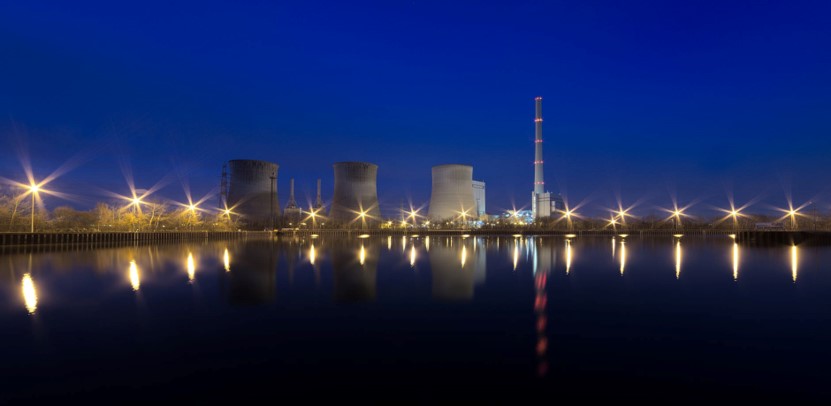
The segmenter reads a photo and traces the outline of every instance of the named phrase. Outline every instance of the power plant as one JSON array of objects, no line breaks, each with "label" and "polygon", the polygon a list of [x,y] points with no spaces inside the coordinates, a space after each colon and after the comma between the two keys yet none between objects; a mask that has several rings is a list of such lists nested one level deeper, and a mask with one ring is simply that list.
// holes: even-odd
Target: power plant
[{"label": "power plant", "polygon": [[279,166],[274,163],[256,160],[230,160],[227,165],[230,172],[226,201],[228,206],[234,213],[239,215],[244,223],[250,228],[269,227],[273,225],[276,217],[279,213],[279,203],[276,180]]},{"label": "power plant", "polygon": [[474,196],[473,181],[472,177],[473,167],[468,165],[453,164],[437,165],[432,168],[432,189],[428,217],[434,221],[478,218],[477,205]]},{"label": "power plant", "polygon": [[350,223],[358,221],[365,225],[378,222],[381,217],[377,194],[377,165],[363,162],[338,162],[333,165],[334,171],[334,192],[329,215],[331,220],[337,222]]}]

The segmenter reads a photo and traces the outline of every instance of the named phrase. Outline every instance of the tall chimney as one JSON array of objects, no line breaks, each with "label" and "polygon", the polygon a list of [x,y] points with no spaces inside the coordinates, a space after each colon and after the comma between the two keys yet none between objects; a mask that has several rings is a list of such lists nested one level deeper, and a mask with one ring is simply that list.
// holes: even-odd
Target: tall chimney
[{"label": "tall chimney", "polygon": [[321,193],[321,179],[317,179],[317,195],[315,203],[315,208],[319,208],[323,207],[323,203]]},{"label": "tall chimney", "polygon": [[293,209],[297,208],[297,203],[296,205],[294,190],[294,180],[292,177],[290,180],[290,192],[289,201],[287,207],[288,208]]},{"label": "tall chimney", "polygon": [[534,194],[543,194],[545,191],[544,183],[543,160],[543,148],[542,144],[543,140],[542,131],[542,97],[535,97],[535,108],[536,112],[535,117],[535,150],[534,173]]}]

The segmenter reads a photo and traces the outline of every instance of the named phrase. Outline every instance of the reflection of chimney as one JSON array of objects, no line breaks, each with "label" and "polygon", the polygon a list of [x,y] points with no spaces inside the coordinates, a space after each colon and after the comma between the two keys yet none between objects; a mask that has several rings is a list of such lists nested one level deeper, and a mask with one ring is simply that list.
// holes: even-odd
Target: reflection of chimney
[{"label": "reflection of chimney", "polygon": [[323,207],[323,203],[321,195],[321,179],[317,179],[317,195],[316,200],[314,206],[316,208],[321,208]]}]

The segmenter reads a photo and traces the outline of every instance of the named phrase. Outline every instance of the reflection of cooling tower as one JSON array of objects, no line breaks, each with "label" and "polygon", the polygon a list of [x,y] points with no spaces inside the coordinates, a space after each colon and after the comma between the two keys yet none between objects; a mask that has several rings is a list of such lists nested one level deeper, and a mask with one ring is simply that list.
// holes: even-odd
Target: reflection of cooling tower
[{"label": "reflection of cooling tower", "polygon": [[376,276],[380,247],[369,239],[356,244],[353,239],[348,241],[338,242],[332,245],[331,250],[333,269],[333,281],[335,302],[361,302],[374,300],[376,296]]},{"label": "reflection of cooling tower", "polygon": [[230,282],[229,300],[233,304],[260,304],[274,301],[276,294],[276,262],[278,254],[271,241],[246,241],[231,252],[231,266],[228,275]]},{"label": "reflection of cooling tower", "polygon": [[429,253],[432,281],[432,294],[435,299],[450,300],[471,300],[474,295],[474,278],[480,257],[473,252],[471,240],[454,240],[453,246],[441,244],[432,247]]},{"label": "reflection of cooling tower", "polygon": [[351,222],[357,219],[360,212],[365,212],[367,222],[380,220],[380,211],[378,204],[376,179],[378,166],[370,163],[356,162],[340,162],[334,164],[334,194],[330,211],[330,216],[334,221]]},{"label": "reflection of cooling tower", "polygon": [[276,181],[278,169],[278,164],[254,160],[230,160],[229,164],[230,172],[230,182],[228,194],[228,206],[233,208],[233,212],[239,214],[244,222],[250,227],[257,228],[270,225],[272,209],[275,216],[279,214],[279,201],[277,195]]},{"label": "reflection of cooling tower", "polygon": [[429,211],[429,217],[434,220],[454,219],[460,217],[463,212],[469,220],[477,217],[476,211],[477,207],[474,199],[472,173],[474,167],[466,165],[449,164],[432,167],[432,190]]}]

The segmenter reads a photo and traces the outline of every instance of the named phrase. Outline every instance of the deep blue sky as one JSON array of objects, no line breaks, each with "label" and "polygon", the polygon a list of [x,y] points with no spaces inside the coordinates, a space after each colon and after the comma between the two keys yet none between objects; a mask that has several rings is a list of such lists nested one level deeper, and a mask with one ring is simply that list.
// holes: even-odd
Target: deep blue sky
[{"label": "deep blue sky", "polygon": [[331,195],[333,161],[362,160],[379,164],[379,195],[388,214],[410,197],[417,205],[429,201],[431,165],[446,163],[473,163],[475,178],[487,181],[489,212],[528,204],[533,178],[533,97],[544,96],[546,179],[550,190],[565,192],[572,204],[589,198],[594,206],[610,205],[617,191],[626,203],[648,197],[642,211],[668,204],[673,189],[682,203],[705,197],[699,208],[726,202],[726,190],[733,191],[739,204],[761,195],[770,204],[784,205],[784,190],[791,189],[797,202],[819,196],[826,210],[831,144],[831,2],[799,2],[650,1],[600,2],[513,1],[495,5],[480,1],[276,2],[0,2],[0,177],[21,177],[15,144],[27,143],[36,173],[42,176],[79,153],[87,160],[51,187],[83,196],[102,188],[126,194],[121,167],[131,166],[138,187],[148,187],[166,176],[171,182],[160,194],[182,201],[181,178],[198,197],[218,187],[221,162],[239,157],[278,162],[281,203],[286,201],[289,177],[296,177],[300,199],[313,195],[315,178],[323,177],[325,198]]}]

